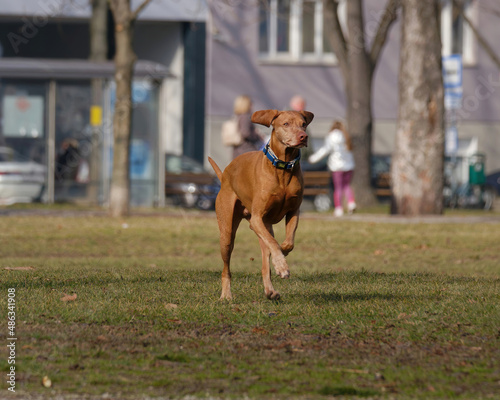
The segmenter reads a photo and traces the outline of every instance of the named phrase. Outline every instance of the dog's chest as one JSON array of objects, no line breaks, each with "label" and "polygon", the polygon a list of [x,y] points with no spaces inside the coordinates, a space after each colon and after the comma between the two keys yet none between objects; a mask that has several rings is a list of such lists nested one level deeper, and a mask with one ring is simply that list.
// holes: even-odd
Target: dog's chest
[{"label": "dog's chest", "polygon": [[301,182],[297,179],[294,179],[286,185],[276,184],[269,193],[267,204],[267,208],[270,214],[283,216],[290,211],[297,209],[300,205],[302,201],[302,195],[303,191]]}]

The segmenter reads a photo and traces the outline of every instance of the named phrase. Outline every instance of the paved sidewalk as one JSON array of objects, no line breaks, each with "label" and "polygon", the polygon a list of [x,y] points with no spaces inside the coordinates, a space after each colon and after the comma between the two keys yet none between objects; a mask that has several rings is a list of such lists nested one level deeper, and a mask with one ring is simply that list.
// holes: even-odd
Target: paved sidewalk
[{"label": "paved sidewalk", "polygon": [[340,217],[335,217],[329,214],[323,214],[307,213],[301,214],[301,218],[314,219],[326,219],[334,221],[357,221],[379,223],[399,223],[403,224],[422,223],[451,223],[456,224],[461,223],[470,224],[489,223],[496,224],[500,223],[500,214],[493,214],[486,212],[484,216],[476,215],[450,216],[446,215],[438,216],[424,216],[410,217],[394,215],[374,214],[357,214]]},{"label": "paved sidewalk", "polygon": [[[376,214],[356,213],[352,215],[346,215],[342,217],[334,217],[332,213],[319,213],[308,211],[302,211],[300,219],[328,220],[333,222],[342,221],[384,223],[397,223],[404,224],[425,223],[476,224],[500,224],[500,213],[491,212],[485,211],[483,216],[472,210],[473,215],[467,215],[465,210],[463,215],[422,216],[414,217],[397,216],[386,214]],[[5,216],[27,216],[68,217],[104,217],[108,216],[107,210],[102,209],[86,210],[70,209],[66,210],[42,208],[39,209],[35,208],[21,209],[11,208],[0,208],[0,217]],[[158,217],[176,217],[215,218],[215,212],[211,211],[188,210],[180,208],[157,209],[153,209],[146,211],[131,210],[131,216]]]}]

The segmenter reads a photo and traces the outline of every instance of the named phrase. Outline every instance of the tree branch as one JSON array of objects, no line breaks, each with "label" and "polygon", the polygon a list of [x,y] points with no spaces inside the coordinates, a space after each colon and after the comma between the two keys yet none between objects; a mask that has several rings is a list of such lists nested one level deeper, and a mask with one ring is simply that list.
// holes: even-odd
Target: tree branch
[{"label": "tree branch", "polygon": [[138,8],[133,12],[131,14],[131,21],[136,20],[141,11],[152,1],[150,0],[144,0],[142,4],[140,4]]},{"label": "tree branch", "polygon": [[370,55],[370,61],[374,69],[378,60],[383,47],[387,39],[388,33],[390,28],[397,18],[397,12],[401,4],[401,0],[389,0],[387,4],[383,15],[378,27],[378,29],[373,41],[371,50]]},{"label": "tree branch", "polygon": [[464,20],[470,27],[481,45],[500,70],[500,59],[492,48],[486,40],[480,33],[465,13],[464,10],[456,0],[452,0],[457,7],[458,11]]},{"label": "tree branch", "polygon": [[339,63],[343,75],[346,80],[349,74],[349,64],[347,54],[347,45],[338,16],[338,4],[336,0],[323,0],[324,11],[326,19],[329,23],[328,24],[329,29],[327,31],[329,41]]}]

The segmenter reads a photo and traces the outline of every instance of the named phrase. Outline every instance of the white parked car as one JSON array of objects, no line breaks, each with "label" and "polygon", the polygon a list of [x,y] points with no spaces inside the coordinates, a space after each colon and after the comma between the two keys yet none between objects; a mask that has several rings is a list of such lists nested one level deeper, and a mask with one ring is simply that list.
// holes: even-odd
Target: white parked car
[{"label": "white parked car", "polygon": [[21,202],[27,203],[39,200],[43,194],[45,178],[47,170],[45,166],[23,157],[12,149],[7,147],[0,147],[0,205],[8,205]]}]

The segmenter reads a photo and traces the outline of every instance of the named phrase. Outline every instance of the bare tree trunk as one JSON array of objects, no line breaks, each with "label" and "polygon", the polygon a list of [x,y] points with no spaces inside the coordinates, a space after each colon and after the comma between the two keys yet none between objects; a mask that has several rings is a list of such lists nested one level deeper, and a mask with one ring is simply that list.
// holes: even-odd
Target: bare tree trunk
[{"label": "bare tree trunk", "polygon": [[[90,21],[90,61],[106,61],[108,49],[107,42],[107,30],[108,0],[92,0],[92,17]],[[91,151],[90,162],[90,183],[87,194],[89,200],[92,202],[97,202],[99,175],[101,162],[102,128],[102,122],[100,126],[96,125],[92,125]],[[91,86],[92,106],[103,107],[103,79],[96,78],[91,80]]]},{"label": "bare tree trunk", "polygon": [[110,194],[110,214],[115,217],[129,215],[130,182],[129,169],[129,158],[130,148],[132,103],[131,90],[134,66],[136,58],[132,45],[133,27],[138,14],[151,0],[145,0],[134,13],[130,8],[130,0],[109,0],[115,23],[115,37],[116,45],[115,64],[116,68],[115,72],[116,94],[115,108],[113,120],[113,133],[114,139],[112,180]]},{"label": "bare tree trunk", "polygon": [[90,59],[93,61],[106,61],[108,49],[107,42],[107,28],[108,6],[108,0],[91,0],[92,4],[92,17],[90,21]]},{"label": "bare tree trunk", "polygon": [[129,160],[131,128],[131,119],[132,107],[131,88],[134,64],[137,59],[132,47],[132,28],[129,16],[130,11],[128,1],[119,1],[113,12],[115,20],[115,32],[116,48],[115,61],[116,69],[115,73],[116,93],[115,107],[113,121],[113,138],[114,136],[112,178],[110,196],[110,214],[115,217],[128,215],[129,211],[130,186],[129,167]]},{"label": "bare tree trunk", "polygon": [[334,0],[324,0],[325,15],[330,29],[328,33],[330,43],[337,57],[344,79],[346,98],[346,116],[348,124],[348,129],[352,137],[353,145],[353,150],[356,166],[353,184],[357,203],[361,206],[372,205],[376,200],[371,185],[371,162],[372,130],[372,107],[371,103],[373,74],[382,49],[386,41],[389,29],[397,17],[397,11],[400,5],[400,0],[388,0],[370,51],[366,49],[362,0],[348,0],[347,5],[347,26],[348,32],[344,35],[339,22],[338,11],[338,2]]},{"label": "bare tree trunk", "polygon": [[443,210],[442,194],[443,190],[443,171],[444,149],[443,87],[441,63],[441,45],[439,29],[439,13],[438,0],[403,0],[403,16],[399,79],[399,112],[395,153],[393,157],[391,172],[393,195],[392,213],[406,215],[441,214]]},{"label": "bare tree trunk", "polygon": [[371,89],[372,85],[373,69],[370,58],[366,50],[364,30],[364,20],[361,0],[350,0],[347,4],[347,22],[349,33],[347,52],[348,60],[350,67],[350,72],[348,77],[347,112],[348,129],[352,139],[354,156],[356,165],[353,183],[354,190],[356,194],[356,202],[361,206],[366,206],[375,203],[375,196],[370,185],[371,171],[372,121]]}]

